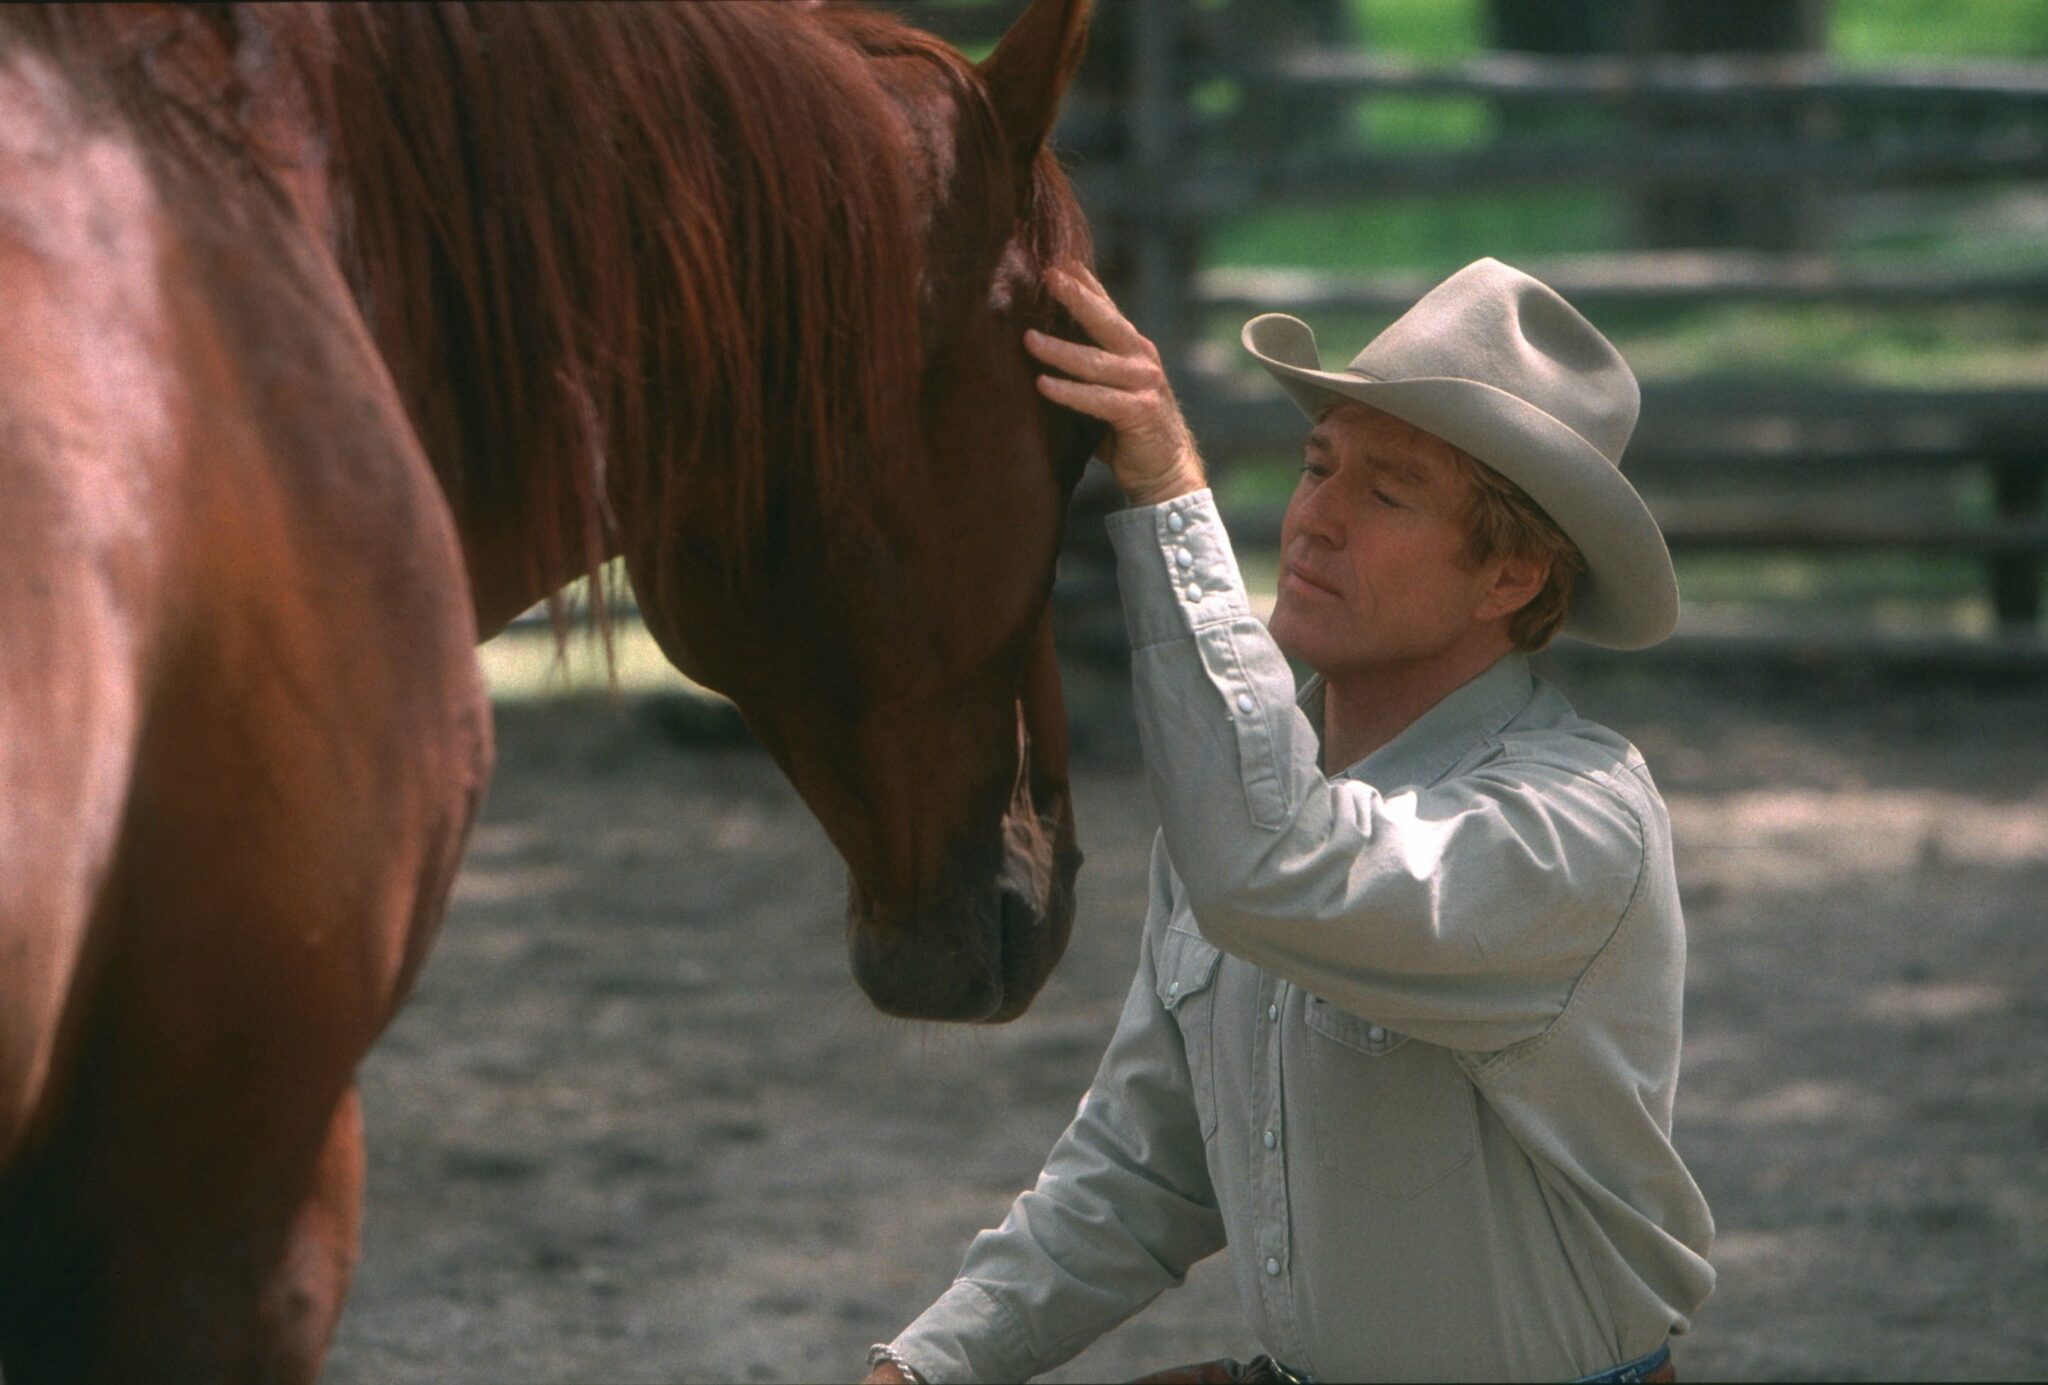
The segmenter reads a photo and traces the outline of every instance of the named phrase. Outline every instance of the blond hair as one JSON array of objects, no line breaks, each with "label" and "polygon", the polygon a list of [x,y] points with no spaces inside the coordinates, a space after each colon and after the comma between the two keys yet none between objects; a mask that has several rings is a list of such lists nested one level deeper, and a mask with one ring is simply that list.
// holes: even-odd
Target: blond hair
[{"label": "blond hair", "polygon": [[1547,566],[1547,578],[1537,594],[1511,615],[1507,632],[1516,648],[1529,653],[1545,648],[1563,624],[1577,580],[1586,570],[1585,558],[1577,546],[1523,489],[1465,451],[1447,444],[1457,470],[1467,483],[1465,558],[1473,568],[1496,557],[1532,560]]}]

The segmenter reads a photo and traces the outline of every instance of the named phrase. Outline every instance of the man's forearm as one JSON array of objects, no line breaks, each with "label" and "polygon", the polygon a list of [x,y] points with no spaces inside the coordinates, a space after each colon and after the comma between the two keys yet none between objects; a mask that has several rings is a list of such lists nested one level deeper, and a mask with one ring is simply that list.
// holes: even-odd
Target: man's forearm
[{"label": "man's forearm", "polygon": [[1017,1198],[1001,1226],[976,1236],[953,1286],[891,1344],[928,1381],[1023,1379],[1054,1367],[1181,1279],[1190,1265],[1223,1246],[1222,1221],[1209,1180],[1205,1148],[1178,1025],[1159,1002],[1151,949],[1170,904],[1164,855],[1154,851],[1146,943],[1114,1037],[1075,1119],[1056,1143],[1035,1186]]}]

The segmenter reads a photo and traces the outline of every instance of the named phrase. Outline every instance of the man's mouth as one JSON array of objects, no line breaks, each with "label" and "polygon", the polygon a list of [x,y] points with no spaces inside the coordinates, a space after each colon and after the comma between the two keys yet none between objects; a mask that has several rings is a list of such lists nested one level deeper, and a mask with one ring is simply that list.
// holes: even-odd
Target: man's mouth
[{"label": "man's mouth", "polygon": [[1332,597],[1341,595],[1334,588],[1318,580],[1296,565],[1288,562],[1283,569],[1283,582],[1288,582],[1309,593]]}]

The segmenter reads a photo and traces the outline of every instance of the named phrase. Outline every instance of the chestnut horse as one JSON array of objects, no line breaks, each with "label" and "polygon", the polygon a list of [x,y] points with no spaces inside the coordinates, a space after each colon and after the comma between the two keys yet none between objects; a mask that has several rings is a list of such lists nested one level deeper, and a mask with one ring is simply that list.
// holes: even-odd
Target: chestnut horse
[{"label": "chestnut horse", "polygon": [[0,12],[0,1013],[0,1371],[11,1385],[53,1381],[307,1381],[317,1374],[354,1259],[364,1169],[352,1072],[418,974],[490,765],[488,719],[471,644],[617,555],[662,646],[685,671],[732,696],[849,862],[854,972],[883,1010],[932,1018],[1000,1021],[1022,1012],[1065,945],[1077,861],[1046,605],[1064,503],[1098,434],[1038,399],[1018,336],[1026,325],[1069,331],[1037,280],[1048,259],[1086,255],[1085,228],[1042,142],[1082,45],[1086,0],[1036,0],[982,65],[885,18],[800,6],[147,6]]}]

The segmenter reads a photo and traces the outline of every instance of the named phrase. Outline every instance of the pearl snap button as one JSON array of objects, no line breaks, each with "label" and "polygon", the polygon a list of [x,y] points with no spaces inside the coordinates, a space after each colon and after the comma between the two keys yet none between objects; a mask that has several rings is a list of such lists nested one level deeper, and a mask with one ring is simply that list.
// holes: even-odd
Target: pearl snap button
[{"label": "pearl snap button", "polygon": [[1177,996],[1180,989],[1180,983],[1176,981],[1169,984],[1168,991],[1169,996]]},{"label": "pearl snap button", "polygon": [[1278,1012],[1277,1005],[1269,1005],[1267,1012],[1267,1017],[1269,1021],[1277,1021]]},{"label": "pearl snap button", "polygon": [[1191,553],[1185,549],[1176,551],[1175,560],[1179,568],[1186,569],[1192,567],[1194,560]]},{"label": "pearl snap button", "polygon": [[1275,1149],[1277,1145],[1277,1138],[1276,1133],[1269,1129],[1264,1132],[1263,1139],[1265,1147],[1269,1150]]},{"label": "pearl snap button", "polygon": [[1250,694],[1241,693],[1236,696],[1236,704],[1239,711],[1248,713],[1252,711],[1255,704]]},{"label": "pearl snap button", "polygon": [[1386,1038],[1387,1032],[1382,1026],[1375,1024],[1368,1027],[1368,1036],[1371,1041],[1377,1043],[1382,1041]]},{"label": "pearl snap button", "polygon": [[1178,512],[1169,513],[1167,520],[1168,528],[1175,533],[1181,533],[1186,527],[1184,517]]},{"label": "pearl snap button", "polygon": [[1191,602],[1199,602],[1202,598],[1202,590],[1198,584],[1190,584],[1185,591],[1186,598]]},{"label": "pearl snap button", "polygon": [[1269,1257],[1265,1262],[1264,1268],[1266,1273],[1270,1276],[1277,1276],[1280,1272],[1280,1264],[1276,1258]]}]

